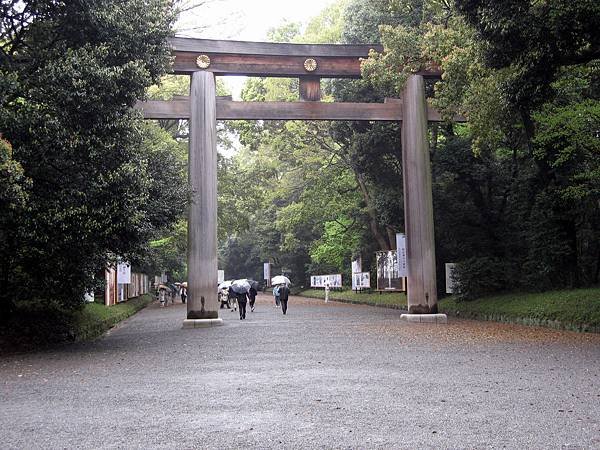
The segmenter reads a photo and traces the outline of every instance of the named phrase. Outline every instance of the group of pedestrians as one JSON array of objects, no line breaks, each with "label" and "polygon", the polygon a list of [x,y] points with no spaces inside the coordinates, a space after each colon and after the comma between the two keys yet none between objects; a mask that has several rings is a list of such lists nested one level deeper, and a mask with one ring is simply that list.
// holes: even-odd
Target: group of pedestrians
[{"label": "group of pedestrians", "polygon": [[182,303],[186,303],[187,297],[187,287],[179,283],[165,283],[163,284],[159,284],[156,288],[156,295],[161,307],[164,307],[168,305],[170,298],[171,304],[174,304],[176,296],[179,295]]},{"label": "group of pedestrians", "polygon": [[[237,303],[239,310],[240,320],[245,320],[246,317],[247,303],[249,303],[251,313],[255,310],[255,306],[257,291],[252,285],[248,292],[238,293],[230,286],[228,289],[228,294],[229,300],[233,303]],[[288,301],[290,290],[286,284],[276,285],[273,289],[273,294],[275,301],[274,307],[278,308],[281,307],[283,315],[286,315],[288,307]],[[178,292],[181,298],[182,303],[186,303],[187,295],[187,286],[182,285],[178,286],[173,285],[172,292],[172,298],[174,299],[175,293]],[[160,285],[158,290],[161,307],[166,303],[165,301],[167,294],[167,286]]]},{"label": "group of pedestrians", "polygon": [[286,315],[287,311],[288,301],[290,289],[285,283],[281,285],[276,285],[273,290],[273,294],[275,301],[275,308],[281,307],[283,314]]},{"label": "group of pedestrians", "polygon": [[[244,320],[246,317],[247,304],[248,302],[252,313],[255,309],[255,304],[257,293],[256,289],[252,286],[247,293],[241,293],[235,292],[231,285],[228,290],[229,298],[237,303],[239,310],[240,320]],[[287,314],[289,294],[290,290],[286,284],[276,285],[273,290],[273,295],[275,299],[275,307],[281,307],[283,315]]]}]

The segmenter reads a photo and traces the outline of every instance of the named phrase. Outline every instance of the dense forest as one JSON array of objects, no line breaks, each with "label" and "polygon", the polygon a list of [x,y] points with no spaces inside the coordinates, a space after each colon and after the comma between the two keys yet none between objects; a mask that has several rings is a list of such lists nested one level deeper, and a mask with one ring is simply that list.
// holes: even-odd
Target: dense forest
[{"label": "dense forest", "polygon": [[[446,122],[429,125],[439,286],[442,290],[444,262],[458,262],[457,279],[464,299],[504,290],[542,290],[599,284],[600,271],[600,3],[589,0],[487,2],[482,0],[339,0],[307,24],[287,23],[269,33],[272,42],[321,43],[382,43],[385,51],[364,60],[362,80],[322,80],[324,101],[380,102],[386,97],[399,97],[408,72],[435,66],[443,71],[442,79],[429,81],[427,89],[431,102],[448,119],[459,113],[469,119],[465,125]],[[175,280],[185,278],[186,230],[186,173],[187,123],[178,121],[144,122],[132,107],[139,98],[164,98],[188,92],[189,79],[168,75],[170,58],[166,39],[172,32],[176,11],[168,0],[102,0],[95,2],[2,2],[0,49],[0,276],[0,307],[5,317],[22,303],[70,308],[82,305],[84,293],[101,285],[95,276],[106,263],[123,257],[149,273],[168,272]],[[219,123],[219,260],[228,278],[247,277],[262,279],[262,262],[272,261],[275,272],[284,269],[297,286],[307,284],[309,273],[349,273],[351,259],[361,254],[364,268],[373,270],[374,251],[394,249],[394,233],[404,231],[400,126],[394,123],[345,122],[243,121]],[[242,99],[292,101],[298,99],[298,80],[250,78],[242,91]],[[219,79],[219,94],[227,93]]]}]

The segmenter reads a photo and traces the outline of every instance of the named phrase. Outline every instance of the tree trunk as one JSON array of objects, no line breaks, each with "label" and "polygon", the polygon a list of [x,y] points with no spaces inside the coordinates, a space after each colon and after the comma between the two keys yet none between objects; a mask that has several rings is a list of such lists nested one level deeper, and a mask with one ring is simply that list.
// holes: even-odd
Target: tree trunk
[{"label": "tree trunk", "polygon": [[369,225],[374,238],[378,243],[381,250],[386,251],[391,250],[390,245],[381,232],[377,223],[377,216],[375,208],[373,205],[364,180],[361,174],[354,170],[354,174],[364,199],[369,217]]}]

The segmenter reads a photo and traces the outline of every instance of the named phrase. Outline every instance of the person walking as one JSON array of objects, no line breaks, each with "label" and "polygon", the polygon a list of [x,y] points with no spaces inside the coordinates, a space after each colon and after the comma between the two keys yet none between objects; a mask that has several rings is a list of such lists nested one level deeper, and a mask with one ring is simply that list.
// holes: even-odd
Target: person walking
[{"label": "person walking", "polygon": [[329,301],[330,287],[329,283],[328,281],[325,285],[325,303],[327,303]]},{"label": "person walking", "polygon": [[278,285],[276,285],[273,290],[273,294],[275,301],[275,306],[273,307],[280,307],[280,286]]},{"label": "person walking", "polygon": [[183,304],[187,303],[186,302],[187,296],[187,291],[186,287],[182,286],[181,285],[180,292],[180,297]]},{"label": "person walking", "polygon": [[237,295],[234,290],[232,286],[231,285],[228,289],[228,303],[234,307],[229,311],[237,311]]},{"label": "person walking", "polygon": [[288,302],[289,294],[289,287],[285,284],[280,287],[279,292],[279,296],[281,304],[283,314],[286,315],[287,311]]},{"label": "person walking", "polygon": [[239,307],[240,319],[240,320],[244,320],[246,317],[246,309],[247,297],[247,293],[243,292],[245,293],[237,293],[237,302]]},{"label": "person walking", "polygon": [[249,303],[251,311],[252,312],[253,312],[255,307],[255,303],[257,292],[255,288],[253,287],[251,287],[248,293]]}]

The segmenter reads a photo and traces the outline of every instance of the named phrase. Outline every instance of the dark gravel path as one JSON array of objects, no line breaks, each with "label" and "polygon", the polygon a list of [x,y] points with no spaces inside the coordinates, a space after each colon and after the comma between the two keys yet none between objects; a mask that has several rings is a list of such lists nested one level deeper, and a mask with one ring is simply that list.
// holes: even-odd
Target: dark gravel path
[{"label": "dark gravel path", "polygon": [[380,308],[291,298],[288,316],[271,307],[270,297],[263,297],[245,322],[239,321],[236,313],[222,312],[225,326],[209,329],[183,330],[184,304],[162,309],[153,304],[95,342],[68,346],[54,351],[6,357],[0,361],[0,448],[341,448],[541,448],[600,448],[600,336],[517,326],[450,319],[448,326],[400,323],[399,312]]}]

